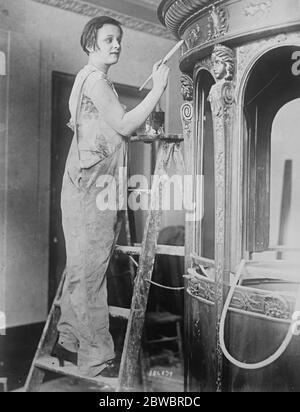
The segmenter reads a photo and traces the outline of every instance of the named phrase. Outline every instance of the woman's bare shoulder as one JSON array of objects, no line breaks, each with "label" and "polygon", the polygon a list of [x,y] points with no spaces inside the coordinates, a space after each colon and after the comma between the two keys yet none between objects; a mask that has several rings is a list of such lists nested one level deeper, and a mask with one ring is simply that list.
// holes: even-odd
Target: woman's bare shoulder
[{"label": "woman's bare shoulder", "polygon": [[89,96],[95,93],[96,92],[100,92],[104,94],[110,94],[111,92],[111,88],[106,78],[101,73],[97,72],[92,72],[94,73],[91,73],[86,82],[85,87],[85,93]]}]

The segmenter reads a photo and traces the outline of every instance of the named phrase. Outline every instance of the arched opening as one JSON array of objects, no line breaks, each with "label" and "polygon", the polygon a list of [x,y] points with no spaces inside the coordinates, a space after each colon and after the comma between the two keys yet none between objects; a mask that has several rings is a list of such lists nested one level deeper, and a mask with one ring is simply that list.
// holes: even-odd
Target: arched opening
[{"label": "arched opening", "polygon": [[296,257],[294,250],[299,246],[300,212],[300,141],[299,137],[300,123],[300,97],[284,105],[277,113],[272,124],[271,141],[271,162],[270,185],[270,245],[276,245],[283,248],[278,252],[280,257],[283,253],[285,258],[289,257],[291,259]]},{"label": "arched opening", "polygon": [[[194,184],[194,200],[196,204],[196,220],[193,226],[193,250],[199,255],[210,259],[214,259],[215,237],[215,192],[214,159],[214,145],[213,126],[211,108],[208,99],[210,90],[214,83],[214,77],[205,69],[201,69],[197,74],[196,78],[195,113],[195,129],[193,147],[193,174],[204,177],[202,190]],[[188,321],[185,326],[187,335],[185,351],[188,374],[187,379],[187,385],[191,391],[199,391],[199,384],[204,389],[211,390],[215,385],[215,364],[214,357],[207,356],[206,345],[213,348],[216,338],[214,325],[215,315],[213,305],[204,305],[197,299],[187,296],[185,311],[187,320],[192,318],[193,322]],[[203,337],[207,335],[207,340]]]},{"label": "arched opening", "polygon": [[254,258],[264,258],[266,252],[271,253],[278,259],[289,257],[292,249],[297,247],[296,236],[296,223],[299,229],[299,179],[300,143],[298,136],[300,123],[299,117],[300,111],[300,77],[292,70],[294,63],[293,54],[298,48],[294,46],[284,46],[268,52],[254,65],[245,90],[244,105],[244,138],[247,143],[245,153],[246,158],[245,179],[245,206],[243,223],[244,249]]},{"label": "arched opening", "polygon": [[[246,85],[243,104],[243,132],[240,137],[243,141],[244,153],[243,166],[243,217],[242,224],[243,246],[242,256],[246,261],[236,292],[236,298],[242,303],[237,312],[232,308],[228,315],[227,343],[231,356],[247,365],[269,360],[270,364],[250,371],[231,363],[225,364],[225,375],[228,379],[227,391],[250,391],[259,389],[266,392],[287,391],[299,391],[299,374],[300,366],[299,345],[296,338],[292,339],[288,346],[278,359],[275,355],[287,335],[299,287],[299,270],[300,264],[297,237],[299,230],[299,212],[300,190],[299,180],[300,150],[299,130],[300,124],[300,78],[292,69],[294,62],[292,56],[299,47],[283,46],[266,52],[253,67]],[[266,310],[271,301],[275,311]],[[230,303],[234,308],[234,297]]]},{"label": "arched opening", "polygon": [[203,213],[203,217],[197,222],[195,230],[195,242],[194,240],[195,251],[202,256],[210,259],[214,259],[215,238],[215,185],[214,162],[214,145],[213,126],[211,108],[208,98],[210,90],[215,82],[213,76],[206,70],[201,70],[198,75],[197,81],[196,108],[196,144],[195,151],[195,175],[204,175],[203,184],[203,199],[199,198],[198,192],[195,197],[199,215]]}]

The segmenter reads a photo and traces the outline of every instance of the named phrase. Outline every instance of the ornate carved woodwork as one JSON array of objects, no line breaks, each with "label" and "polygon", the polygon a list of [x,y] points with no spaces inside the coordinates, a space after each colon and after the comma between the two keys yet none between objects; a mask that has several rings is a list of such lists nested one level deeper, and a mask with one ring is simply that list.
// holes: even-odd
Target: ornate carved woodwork
[{"label": "ornate carved woodwork", "polygon": [[[250,83],[257,66],[262,60],[261,71],[270,64],[270,71],[276,68],[276,60],[263,60],[263,56],[274,50],[285,46],[284,60],[288,59],[289,50],[300,48],[300,4],[298,0],[286,0],[282,2],[271,0],[223,0],[211,2],[203,0],[163,0],[158,10],[159,18],[174,35],[185,40],[186,50],[180,60],[180,68],[183,73],[193,73],[194,91],[194,101],[188,99],[190,82],[183,78],[183,93],[188,101],[183,104],[181,111],[182,123],[186,139],[201,147],[211,139],[211,126],[207,120],[207,94],[206,86],[211,84],[207,70],[213,76],[215,83],[211,88],[209,95],[214,136],[215,194],[214,204],[215,212],[215,246],[214,269],[207,270],[204,262],[208,256],[204,254],[198,272],[206,275],[188,279],[186,291],[187,373],[187,389],[192,390],[224,390],[224,376],[228,377],[228,388],[259,388],[255,377],[269,376],[262,381],[261,388],[266,387],[266,382],[272,381],[273,367],[266,371],[253,373],[253,379],[245,372],[228,364],[224,364],[218,337],[220,319],[223,307],[223,302],[228,290],[231,273],[243,258],[251,259],[251,252],[264,252],[269,235],[260,236],[265,232],[269,232],[267,224],[261,225],[256,222],[268,221],[268,159],[270,148],[265,141],[256,145],[257,149],[254,153],[251,147],[258,125],[263,125],[257,138],[271,133],[263,119],[256,115],[257,125],[248,130],[247,117],[249,110],[252,117],[252,112],[248,105],[264,87],[264,80],[259,81],[254,89]],[[230,305],[229,328],[225,334],[228,339],[228,346],[235,350],[237,359],[247,359],[249,353],[250,364],[257,357],[264,356],[264,350],[257,351],[258,340],[257,327],[271,347],[274,340],[280,342],[285,335],[294,309],[295,297],[291,290],[298,288],[298,281],[269,284],[256,283],[246,279],[242,285],[236,288]],[[257,219],[252,219],[255,229],[254,244],[261,247],[249,250],[249,235],[251,231],[250,198],[254,206]],[[201,168],[203,149],[191,151],[190,159],[194,159],[194,173]],[[264,108],[270,112],[261,111],[268,117],[269,125],[274,107],[262,100],[257,107]],[[284,99],[300,97],[294,91],[288,97],[283,91],[284,83],[280,82],[282,95],[278,97],[278,110]],[[293,365],[288,358],[296,352],[295,345],[283,359],[288,371],[293,370]],[[254,185],[249,170],[258,167],[258,185]],[[195,223],[191,229],[195,238],[203,236]],[[250,344],[243,346],[244,340],[239,341],[239,332]],[[197,269],[195,262],[187,256],[190,266]],[[276,95],[276,84],[270,92],[270,98]],[[254,167],[250,153],[257,157]],[[258,72],[258,78],[264,79],[263,72]],[[193,117],[190,107],[186,104],[193,104]],[[196,245],[195,254],[201,254]],[[188,117],[192,116],[193,128]],[[298,82],[292,82],[296,89]],[[270,355],[267,347],[266,357]],[[241,377],[243,384],[236,377]],[[265,186],[266,194],[262,195]],[[253,332],[253,340],[249,337]]]},{"label": "ornate carved woodwork", "polygon": [[[295,302],[295,298],[293,294],[288,292],[274,293],[270,293],[269,291],[246,287],[237,286],[230,305],[230,311],[239,311],[251,316],[262,316],[271,320],[291,321]],[[211,280],[203,278],[204,279],[197,279],[189,280],[187,291],[192,297],[210,305],[215,305],[216,291],[215,282]]]},{"label": "ornate carved woodwork", "polygon": [[[193,97],[194,88],[193,84],[193,80],[188,74],[183,74],[181,78],[181,92],[184,102],[181,106],[180,112],[183,131],[184,142],[185,164],[185,175],[192,175],[193,171],[191,166],[191,162],[187,160],[192,158],[193,148],[193,141],[192,137],[193,129],[194,108]],[[190,223],[186,222],[185,230],[186,234],[186,247],[187,253],[191,252],[192,244],[192,236],[191,232]],[[190,264],[190,260],[188,257],[185,261],[185,266],[186,270]]]},{"label": "ornate carved woodwork", "polygon": [[194,65],[198,63],[201,58],[206,56],[210,53],[212,45],[217,41],[231,45],[238,46],[250,41],[263,39],[268,37],[271,30],[274,37],[277,33],[281,36],[286,27],[291,31],[300,29],[299,10],[299,0],[287,0],[283,2],[272,0],[221,0],[212,2],[207,0],[163,0],[158,10],[159,17],[163,24],[175,35],[186,40],[187,50],[181,58],[180,67],[183,72],[191,71]]},{"label": "ornate carved woodwork", "polygon": [[[228,215],[228,198],[227,194],[228,180],[228,171],[227,170],[230,166],[226,153],[230,147],[230,138],[232,127],[232,112],[234,100],[233,83],[232,81],[234,73],[234,52],[229,48],[219,44],[214,47],[212,56],[213,70],[217,82],[212,87],[209,96],[212,111],[214,132],[215,164],[215,266],[215,273],[216,293],[215,297],[216,311],[216,333],[218,337],[219,326],[223,307],[224,292],[223,287],[226,271],[228,271],[229,258],[226,254],[225,245],[227,237],[226,232],[226,218]],[[217,340],[217,390],[221,390],[222,360],[222,351]]]},{"label": "ornate carved woodwork", "polygon": [[212,40],[217,39],[225,35],[228,30],[229,23],[228,22],[228,18],[227,9],[213,5],[212,4],[212,8],[209,10],[208,27],[208,35],[207,39],[208,41]]},{"label": "ornate carved woodwork", "polygon": [[193,81],[187,74],[181,76],[181,93],[183,97],[184,101],[181,107],[181,117],[184,135],[185,140],[190,140],[192,131],[193,109]]}]

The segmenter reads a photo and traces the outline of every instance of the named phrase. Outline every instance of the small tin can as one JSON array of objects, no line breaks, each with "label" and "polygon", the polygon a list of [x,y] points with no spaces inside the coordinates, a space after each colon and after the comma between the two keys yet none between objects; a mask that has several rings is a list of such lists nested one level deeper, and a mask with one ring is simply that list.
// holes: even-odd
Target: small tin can
[{"label": "small tin can", "polygon": [[153,111],[147,119],[146,121],[136,132],[139,137],[152,138],[158,137],[164,135],[165,123],[165,113],[162,111]]}]

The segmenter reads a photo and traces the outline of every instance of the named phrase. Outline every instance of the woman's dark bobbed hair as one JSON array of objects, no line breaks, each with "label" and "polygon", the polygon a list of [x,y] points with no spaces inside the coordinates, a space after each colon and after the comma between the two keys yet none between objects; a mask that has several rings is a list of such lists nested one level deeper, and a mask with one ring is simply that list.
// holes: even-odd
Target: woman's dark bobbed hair
[{"label": "woman's dark bobbed hair", "polygon": [[89,55],[89,50],[87,48],[96,49],[97,41],[97,36],[98,30],[106,24],[110,24],[118,27],[123,35],[123,31],[120,23],[116,20],[110,17],[106,16],[100,16],[92,19],[86,24],[84,28],[82,33],[80,42],[81,46],[85,53]]}]

